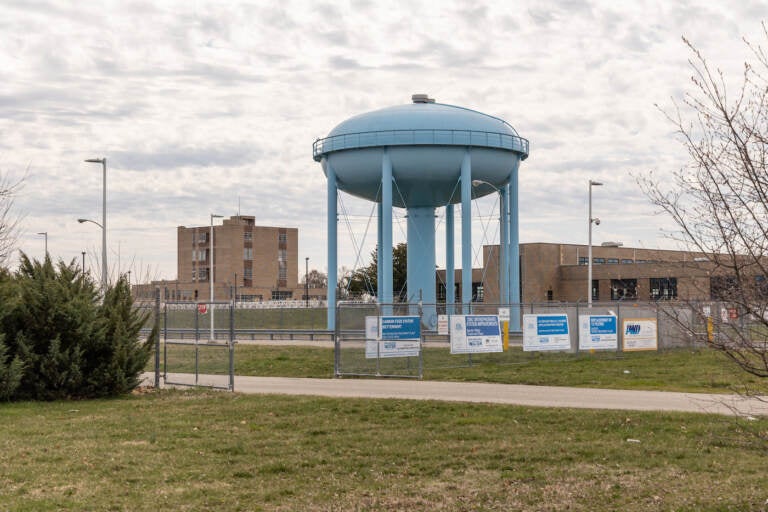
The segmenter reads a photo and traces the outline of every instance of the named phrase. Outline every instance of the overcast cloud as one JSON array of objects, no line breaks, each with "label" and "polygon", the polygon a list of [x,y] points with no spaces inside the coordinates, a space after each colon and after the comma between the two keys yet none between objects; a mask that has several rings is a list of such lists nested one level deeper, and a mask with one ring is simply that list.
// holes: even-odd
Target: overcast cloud
[{"label": "overcast cloud", "polygon": [[[15,177],[29,172],[16,208],[24,217],[20,248],[35,258],[44,255],[43,231],[47,231],[50,254],[70,261],[87,251],[91,265],[97,265],[101,237],[96,225],[76,223],[79,216],[101,221],[101,168],[83,159],[106,156],[108,160],[108,229],[110,262],[135,275],[176,278],[176,225],[208,225],[210,213],[254,215],[258,224],[300,228],[299,262],[310,256],[310,267],[326,271],[325,178],[311,155],[312,142],[352,115],[410,101],[411,93],[428,93],[440,102],[461,105],[504,118],[531,142],[531,154],[520,169],[520,241],[586,243],[588,179],[606,183],[594,193],[594,210],[603,222],[595,232],[596,243],[613,239],[629,246],[673,247],[664,234],[670,223],[653,211],[630,175],[652,170],[661,177],[685,164],[685,156],[656,104],[668,109],[690,86],[689,55],[680,37],[684,35],[735,82],[747,53],[742,36],[760,42],[763,2],[689,1],[476,1],[470,9],[465,2],[282,1],[278,2],[99,1],[87,2],[25,0],[0,4],[0,171]],[[356,260],[355,245],[362,243],[364,264],[375,240],[374,220],[363,243],[372,205],[343,195],[344,207],[351,215],[340,224],[340,263],[350,268]],[[499,228],[487,220],[496,214],[495,198],[489,197],[475,205],[474,244],[497,242]],[[396,241],[404,239],[403,211],[397,213]]]}]

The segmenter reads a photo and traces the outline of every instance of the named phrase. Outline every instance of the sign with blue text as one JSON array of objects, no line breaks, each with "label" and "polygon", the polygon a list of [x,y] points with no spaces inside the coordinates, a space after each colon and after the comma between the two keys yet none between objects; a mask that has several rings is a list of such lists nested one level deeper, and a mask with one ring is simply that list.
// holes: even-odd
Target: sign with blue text
[{"label": "sign with blue text", "polygon": [[420,320],[418,316],[406,317],[386,317],[366,316],[366,359],[418,356],[421,348],[420,333]]},{"label": "sign with blue text", "polygon": [[498,315],[451,315],[450,320],[450,354],[503,352],[503,347]]},{"label": "sign with blue text", "polygon": [[613,315],[579,315],[579,350],[616,350],[618,346],[617,318]]},{"label": "sign with blue text", "polygon": [[639,318],[635,319],[623,319],[622,329],[623,351],[631,351],[658,350],[657,321],[655,318]]},{"label": "sign with blue text", "polygon": [[523,316],[523,347],[524,351],[567,351],[571,349],[568,319],[567,314],[563,313],[561,314],[527,314]]}]

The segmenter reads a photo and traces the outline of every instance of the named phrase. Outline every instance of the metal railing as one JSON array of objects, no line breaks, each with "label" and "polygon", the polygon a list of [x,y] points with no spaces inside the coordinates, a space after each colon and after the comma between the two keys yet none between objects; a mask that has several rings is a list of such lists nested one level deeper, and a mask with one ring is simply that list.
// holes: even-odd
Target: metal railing
[{"label": "metal railing", "polygon": [[313,158],[318,162],[322,155],[330,152],[350,149],[370,147],[408,145],[426,145],[471,146],[504,149],[522,153],[524,159],[529,154],[529,141],[519,136],[495,132],[468,130],[442,129],[405,129],[398,130],[374,131],[335,135],[316,140],[313,144]]}]

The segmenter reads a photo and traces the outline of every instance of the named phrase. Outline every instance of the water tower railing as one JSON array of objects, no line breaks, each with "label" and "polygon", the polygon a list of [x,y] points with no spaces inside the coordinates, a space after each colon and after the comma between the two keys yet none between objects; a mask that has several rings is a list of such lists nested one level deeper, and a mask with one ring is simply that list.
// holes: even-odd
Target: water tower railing
[{"label": "water tower railing", "polygon": [[504,149],[523,153],[523,158],[527,157],[529,150],[529,141],[521,137],[504,133],[468,130],[413,129],[405,130],[371,131],[337,135],[316,140],[313,145],[313,156],[315,160],[320,160],[321,155],[334,151],[370,147],[408,145],[442,145],[471,146]]}]

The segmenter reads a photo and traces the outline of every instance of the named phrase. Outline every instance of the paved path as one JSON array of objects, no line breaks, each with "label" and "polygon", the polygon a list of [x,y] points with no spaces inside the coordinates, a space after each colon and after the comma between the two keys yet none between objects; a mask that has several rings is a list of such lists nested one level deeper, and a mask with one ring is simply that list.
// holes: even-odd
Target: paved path
[{"label": "paved path", "polygon": [[[389,398],[508,404],[547,407],[655,411],[674,411],[712,413],[731,415],[768,415],[768,402],[729,395],[605,389],[453,382],[383,379],[324,379],[235,376],[235,391],[242,393],[304,395],[334,397]],[[228,386],[227,376],[200,375],[198,382],[204,385]],[[192,383],[195,377],[190,374],[169,374],[169,382]],[[148,373],[144,377],[150,383],[154,382],[154,374]]]}]

